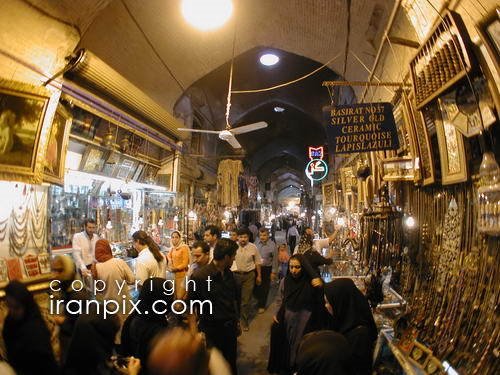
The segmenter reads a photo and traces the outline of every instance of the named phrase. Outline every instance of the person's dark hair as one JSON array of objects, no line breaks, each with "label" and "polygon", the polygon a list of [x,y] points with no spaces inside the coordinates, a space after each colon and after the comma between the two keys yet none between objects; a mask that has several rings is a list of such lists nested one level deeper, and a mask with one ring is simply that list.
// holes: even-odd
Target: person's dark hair
[{"label": "person's dark hair", "polygon": [[361,325],[368,328],[374,341],[377,336],[377,330],[370,307],[366,298],[356,286],[351,278],[338,278],[324,285],[324,293],[327,300],[333,309],[333,326],[335,331],[345,334],[351,330]]},{"label": "person's dark hair", "polygon": [[259,233],[269,233],[269,231],[266,227],[262,226],[259,230]]},{"label": "person's dark hair", "polygon": [[163,278],[147,278],[144,282],[141,288],[138,299],[139,302],[138,307],[141,312],[148,311],[150,312],[146,315],[140,315],[141,319],[150,320],[159,320],[161,321],[165,319],[165,314],[157,314],[153,309],[154,303],[159,300],[163,301],[167,304],[158,305],[162,308],[156,310],[166,310],[167,313],[171,311],[171,306],[174,301],[174,297],[173,294],[166,294],[164,286],[167,281]]},{"label": "person's dark hair", "polygon": [[215,246],[214,251],[213,258],[216,260],[223,260],[226,255],[231,256],[235,255],[238,248],[238,244],[236,242],[226,238],[223,238],[218,240]]},{"label": "person's dark hair", "polygon": [[219,240],[221,237],[221,232],[220,228],[215,225],[209,225],[205,227],[205,231],[209,231],[212,236],[215,235]]},{"label": "person's dark hair", "polygon": [[88,226],[86,225],[89,224],[96,224],[96,220],[92,218],[88,218],[84,220],[84,227]]},{"label": "person's dark hair", "polygon": [[352,370],[351,366],[352,356],[350,345],[346,338],[341,334],[333,331],[325,330],[310,333],[304,336],[300,344],[297,357],[297,374],[302,375],[330,374],[343,375],[351,374]]},{"label": "person's dark hair", "polygon": [[133,233],[132,238],[136,241],[137,241],[142,245],[143,245],[147,246],[152,253],[154,257],[158,263],[162,262],[165,258],[164,257],[161,253],[160,251],[160,247],[156,243],[145,231],[140,230]]},{"label": "person's dark hair", "polygon": [[41,318],[40,310],[38,305],[35,301],[33,296],[31,293],[23,283],[17,280],[14,280],[9,282],[5,289],[5,295],[13,299],[17,302],[23,306],[24,312],[23,320],[30,318]]},{"label": "person's dark hair", "polygon": [[192,245],[192,249],[201,248],[203,253],[208,254],[210,251],[210,247],[206,242],[202,241],[197,241]]},{"label": "person's dark hair", "polygon": [[238,230],[237,232],[238,236],[243,235],[248,235],[250,239],[252,235],[252,234],[250,230],[248,228],[244,227],[239,229]]}]

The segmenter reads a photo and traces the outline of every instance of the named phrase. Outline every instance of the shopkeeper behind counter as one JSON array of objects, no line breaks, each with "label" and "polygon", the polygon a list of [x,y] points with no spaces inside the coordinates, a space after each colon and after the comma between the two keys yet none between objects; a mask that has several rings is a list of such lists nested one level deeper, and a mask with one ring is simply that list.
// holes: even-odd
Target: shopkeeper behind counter
[{"label": "shopkeeper behind counter", "polygon": [[72,242],[74,260],[76,265],[83,275],[90,276],[91,272],[90,270],[92,265],[95,260],[95,246],[100,237],[95,233],[96,229],[96,221],[93,219],[86,219],[84,223],[84,231],[74,234]]}]

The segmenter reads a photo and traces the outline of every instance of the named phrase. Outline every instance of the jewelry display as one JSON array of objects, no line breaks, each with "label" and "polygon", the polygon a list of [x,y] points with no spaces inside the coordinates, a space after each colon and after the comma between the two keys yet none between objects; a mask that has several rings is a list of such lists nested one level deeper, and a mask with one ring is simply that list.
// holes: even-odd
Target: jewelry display
[{"label": "jewelry display", "polygon": [[498,303],[500,296],[500,244],[497,238],[480,236],[477,225],[477,216],[481,209],[475,202],[478,186],[470,183],[447,188],[402,189],[405,205],[402,210],[413,214],[418,227],[412,231],[408,229],[398,229],[403,232],[401,255],[388,256],[384,237],[390,237],[383,225],[368,216],[362,219],[362,234],[361,261],[369,264],[370,268],[389,266],[394,259],[399,259],[400,275],[399,283],[401,293],[408,302],[412,329],[416,329],[418,342],[433,353],[424,361],[417,360],[428,373],[437,373],[440,361],[448,361],[458,373],[471,374],[490,373],[498,364],[498,341],[500,326],[498,318]]},{"label": "jewelry display", "polygon": [[10,217],[9,235],[9,239],[10,251],[11,255],[18,257],[24,256],[27,250],[28,234],[28,230],[27,226],[29,218],[29,211],[26,206],[23,209],[21,206],[21,213],[17,214],[15,208],[12,209]]}]

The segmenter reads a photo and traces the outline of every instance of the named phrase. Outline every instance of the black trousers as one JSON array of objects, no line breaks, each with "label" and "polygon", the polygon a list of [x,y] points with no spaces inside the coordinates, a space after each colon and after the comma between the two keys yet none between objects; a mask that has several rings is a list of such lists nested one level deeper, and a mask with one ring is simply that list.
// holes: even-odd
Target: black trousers
[{"label": "black trousers", "polygon": [[296,236],[289,236],[288,241],[290,252],[290,254],[294,255],[292,254],[294,253],[296,244],[297,238]]},{"label": "black trousers", "polygon": [[205,324],[200,321],[200,330],[205,333],[208,345],[215,347],[220,351],[230,366],[233,375],[237,375],[237,367],[236,363],[237,357],[237,337],[238,333],[237,328],[237,321],[228,321],[226,322],[209,322]]},{"label": "black trousers", "polygon": [[261,278],[262,280],[261,285],[255,287],[255,295],[258,301],[258,308],[266,308],[268,295],[270,287],[270,282],[271,282],[270,278],[272,269],[272,266],[261,266]]}]

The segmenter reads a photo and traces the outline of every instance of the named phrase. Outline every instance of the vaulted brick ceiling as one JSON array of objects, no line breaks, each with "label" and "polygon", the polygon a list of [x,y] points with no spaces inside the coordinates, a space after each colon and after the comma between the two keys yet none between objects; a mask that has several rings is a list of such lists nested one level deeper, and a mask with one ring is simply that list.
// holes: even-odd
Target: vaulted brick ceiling
[{"label": "vaulted brick ceiling", "polygon": [[[325,141],[321,123],[321,107],[329,102],[328,92],[320,86],[322,81],[343,78],[350,80],[366,80],[368,73],[354,56],[359,57],[368,68],[372,66],[384,29],[395,0],[234,0],[235,10],[231,21],[221,28],[210,32],[203,32],[193,28],[182,18],[179,0],[88,0],[80,2],[65,0],[54,2],[31,0],[31,4],[79,29],[81,34],[80,46],[88,49],[136,85],[171,113],[180,98],[199,89],[207,98],[195,110],[211,112],[207,117],[215,129],[223,128],[229,64],[232,56],[233,38],[235,34],[235,70],[233,89],[253,89],[271,86],[296,78],[313,70],[337,56],[325,69],[298,84],[282,89],[259,94],[233,95],[230,122],[235,125],[264,120],[269,123],[268,129],[237,137],[245,148],[250,168],[264,180],[272,179],[281,166],[287,165],[302,179],[307,144],[321,144]],[[276,51],[282,58],[277,67],[266,70],[257,63],[258,55],[268,49]],[[349,43],[351,53],[344,62],[346,38],[349,29],[347,23],[349,8],[351,16]],[[344,91],[349,101],[362,90]],[[271,110],[276,104],[287,109],[279,115]],[[218,154],[233,151],[220,142]]]}]

